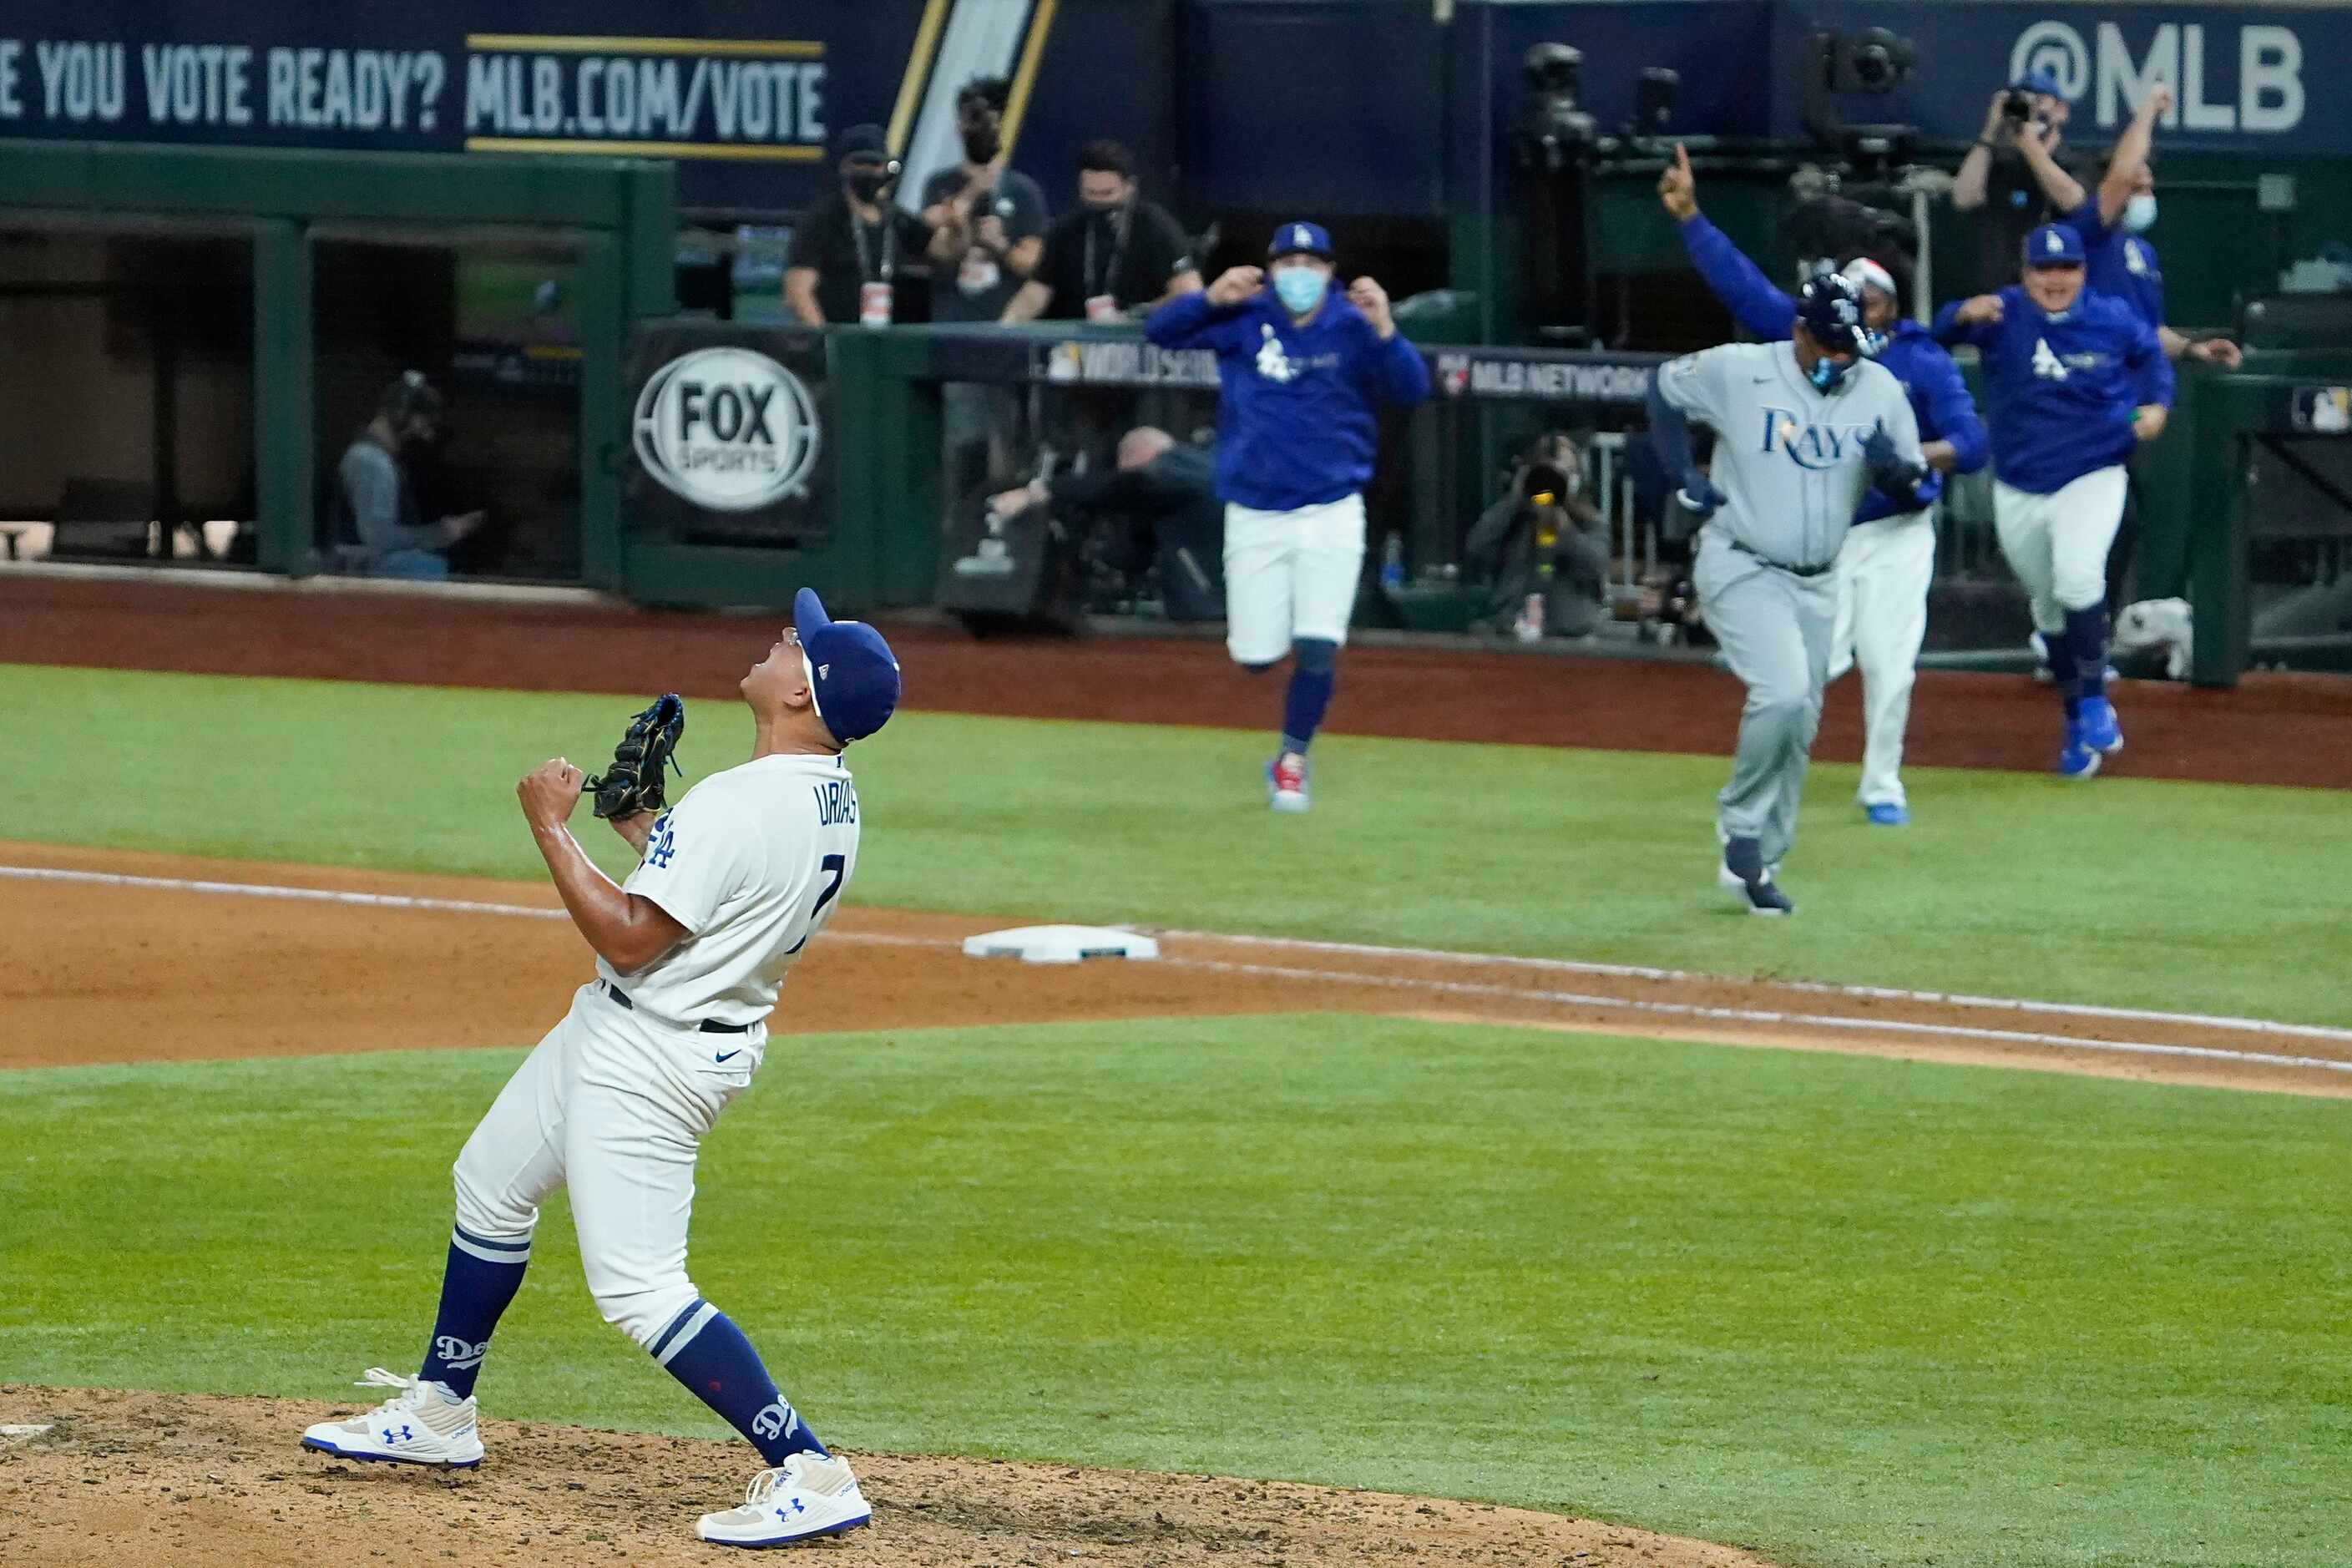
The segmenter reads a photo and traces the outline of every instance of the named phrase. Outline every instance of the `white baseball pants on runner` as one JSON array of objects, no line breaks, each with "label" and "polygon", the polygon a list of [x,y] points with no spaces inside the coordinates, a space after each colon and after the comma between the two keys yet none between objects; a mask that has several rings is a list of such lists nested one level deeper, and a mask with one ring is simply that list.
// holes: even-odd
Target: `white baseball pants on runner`
[{"label": "white baseball pants on runner", "polygon": [[2004,556],[2030,595],[2035,627],[2046,637],[2063,630],[2067,610],[2089,608],[2105,603],[2107,560],[2121,521],[2127,483],[2127,469],[2119,464],[2092,471],[2045,495],[2026,491],[1994,481],[1996,531]]},{"label": "white baseball pants on runner", "polygon": [[1932,509],[1853,525],[1841,549],[1835,566],[1836,606],[1829,678],[1832,682],[1859,664],[1864,689],[1865,745],[1857,800],[1864,805],[1907,804],[1899,772],[1917,661],[1927,626],[1927,600],[1935,563],[1935,535]]},{"label": "white baseball pants on runner", "polygon": [[698,1142],[728,1102],[749,1085],[767,1042],[764,1026],[744,1034],[708,1034],[656,1024],[614,1004],[593,981],[576,992],[571,1009],[511,1077],[467,1142],[454,1166],[457,1226],[488,1241],[527,1240],[534,1230],[541,1200],[560,1185],[568,1186],[585,1279],[604,1318],[650,1351],[654,1341],[698,1295],[685,1268]]},{"label": "white baseball pants on runner", "polygon": [[1362,567],[1367,523],[1361,495],[1352,494],[1336,500],[1284,511],[1261,510],[1229,502],[1225,507],[1223,544],[1229,653],[1237,663],[1268,665],[1286,656],[1297,638],[1316,638],[1344,645]]}]

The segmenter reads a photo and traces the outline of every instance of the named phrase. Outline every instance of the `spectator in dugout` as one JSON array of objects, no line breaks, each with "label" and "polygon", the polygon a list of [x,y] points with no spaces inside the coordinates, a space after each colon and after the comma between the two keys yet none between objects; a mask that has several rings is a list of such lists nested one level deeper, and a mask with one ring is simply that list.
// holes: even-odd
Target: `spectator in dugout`
[{"label": "spectator in dugout", "polygon": [[1982,131],[1958,170],[1950,195],[1954,208],[1964,213],[1984,209],[1979,224],[1974,271],[1964,292],[1990,292],[2013,281],[2024,238],[2036,226],[2060,217],[2024,156],[2020,139],[2029,129],[2036,133],[2042,151],[2078,182],[2090,176],[2093,161],[2064,144],[2063,134],[2072,109],[2055,77],[2045,68],[2028,72],[1992,95]]},{"label": "spectator in dugout", "polygon": [[794,229],[782,287],[786,307],[796,320],[812,327],[834,323],[888,324],[894,312],[894,290],[903,268],[926,259],[932,237],[929,225],[896,205],[891,196],[901,171],[899,162],[890,154],[886,133],[877,124],[851,125],[835,137],[831,150],[838,174],[838,186],[803,216]]},{"label": "spectator in dugout", "polygon": [[1137,306],[1151,307],[1203,288],[1188,237],[1168,210],[1140,195],[1130,151],[1116,142],[1103,140],[1087,143],[1079,153],[1078,208],[1056,221],[1047,232],[1037,273],[1013,296],[1000,319],[1009,324],[1044,319],[1118,320]]},{"label": "spectator in dugout", "polygon": [[485,514],[478,510],[426,522],[422,519],[412,469],[415,459],[436,441],[441,431],[443,398],[421,373],[411,369],[383,389],[375,415],[345,450],[339,463],[331,531],[335,569],[350,574],[420,580],[446,580],[450,574],[448,552],[480,526]]}]

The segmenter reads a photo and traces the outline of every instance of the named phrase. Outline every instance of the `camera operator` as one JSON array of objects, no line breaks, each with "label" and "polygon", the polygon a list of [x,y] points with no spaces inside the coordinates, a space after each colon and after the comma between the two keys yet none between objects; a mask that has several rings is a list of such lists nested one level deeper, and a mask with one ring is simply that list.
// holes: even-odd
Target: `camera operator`
[{"label": "camera operator", "polygon": [[1463,546],[1464,570],[1491,588],[1480,616],[1510,630],[1522,641],[1533,642],[1547,635],[1573,637],[1589,635],[1601,617],[1610,561],[1605,518],[1583,492],[1583,454],[1573,438],[1561,432],[1547,432],[1535,437],[1515,466],[1507,491],[1478,518]]},{"label": "camera operator", "polygon": [[1110,514],[1118,519],[1118,529],[1099,543],[1097,559],[1135,578],[1156,563],[1166,616],[1177,622],[1216,621],[1224,616],[1222,574],[1223,508],[1214,490],[1215,447],[1183,445],[1156,426],[1138,426],[1121,437],[1113,469],[1066,473],[994,494],[988,502],[992,515],[1003,520],[1044,503],[1072,510]]},{"label": "camera operator", "polygon": [[2046,69],[2032,70],[1992,95],[1984,127],[1958,169],[1950,195],[1954,207],[1962,212],[1988,209],[1979,226],[1976,275],[1970,281],[1971,291],[1992,290],[2013,279],[2024,237],[2036,226],[2063,216],[2050,205],[2043,184],[2028,164],[2020,144],[2020,133],[2030,125],[2050,158],[2080,183],[2091,173],[2092,160],[2063,145],[2063,132],[2072,110],[2055,77]]}]

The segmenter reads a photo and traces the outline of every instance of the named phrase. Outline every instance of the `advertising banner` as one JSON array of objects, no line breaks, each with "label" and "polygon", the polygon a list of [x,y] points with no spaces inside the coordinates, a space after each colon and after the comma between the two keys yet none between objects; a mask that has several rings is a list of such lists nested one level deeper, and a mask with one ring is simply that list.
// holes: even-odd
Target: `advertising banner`
[{"label": "advertising banner", "polygon": [[669,319],[641,323],[633,337],[627,380],[631,414],[626,510],[639,523],[687,540],[772,543],[812,543],[828,529],[828,419],[825,340],[823,331]]}]

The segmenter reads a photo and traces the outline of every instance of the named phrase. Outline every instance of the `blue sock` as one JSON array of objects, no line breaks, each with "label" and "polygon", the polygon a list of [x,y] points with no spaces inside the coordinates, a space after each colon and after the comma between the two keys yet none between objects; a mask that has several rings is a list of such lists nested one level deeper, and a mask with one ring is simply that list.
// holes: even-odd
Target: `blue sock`
[{"label": "blue sock", "polygon": [[824,1455],[829,1451],[814,1436],[776,1387],[751,1342],[729,1318],[698,1299],[680,1313],[649,1348],[659,1363],[753,1445],[772,1468],[797,1451]]},{"label": "blue sock", "polygon": [[530,1256],[530,1241],[491,1241],[454,1228],[433,1336],[418,1376],[446,1384],[459,1400],[471,1395],[495,1326],[520,1287]]},{"label": "blue sock", "polygon": [[2079,703],[2078,663],[2069,627],[2054,631],[2045,631],[2042,636],[2053,687],[2062,699],[2067,718],[2071,721],[2075,715]]},{"label": "blue sock", "polygon": [[1285,752],[1305,753],[1321,722],[1335,688],[1337,645],[1326,639],[1300,638],[1294,645],[1294,666],[1286,691],[1284,724],[1280,744]]},{"label": "blue sock", "polygon": [[2079,699],[2104,697],[2108,631],[2106,612],[2104,604],[2080,609],[2067,609],[2063,639],[2076,666],[2076,694]]}]

